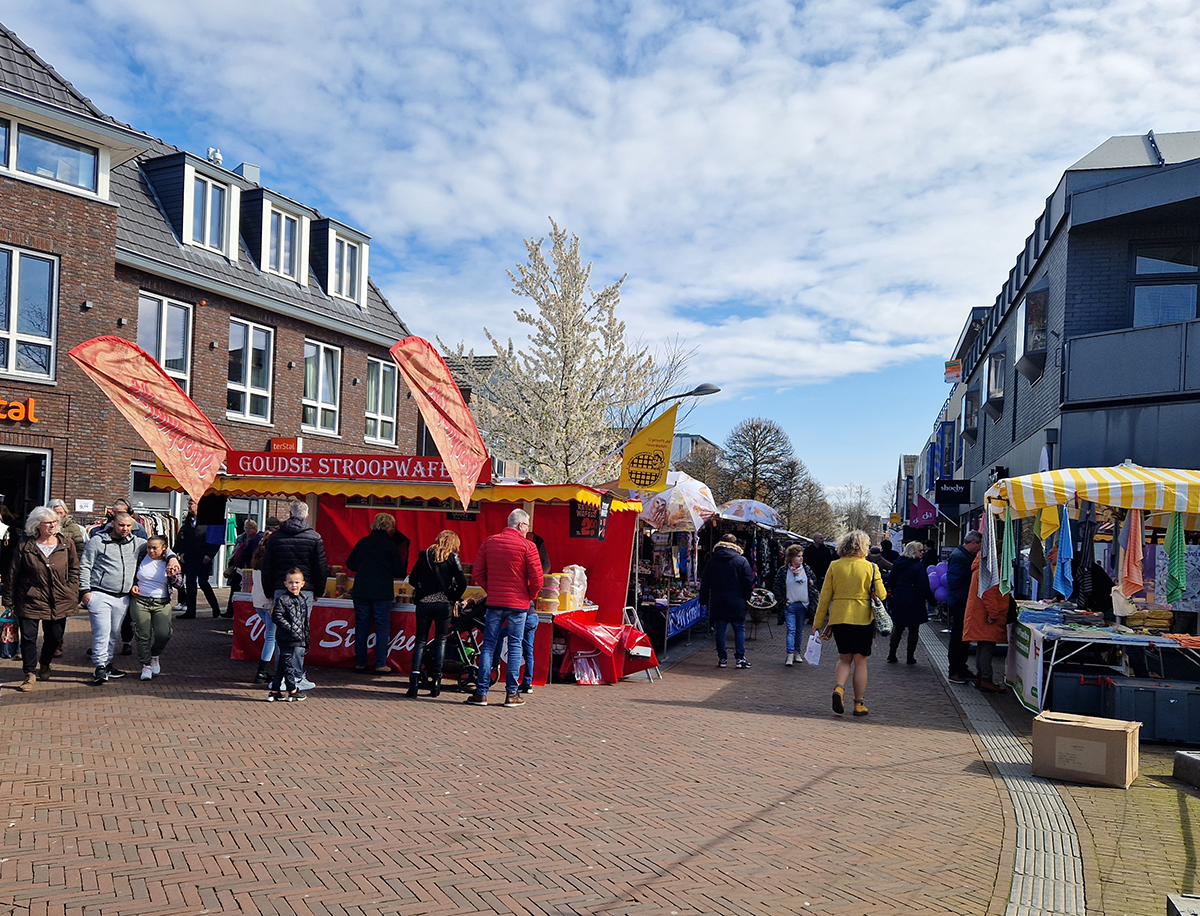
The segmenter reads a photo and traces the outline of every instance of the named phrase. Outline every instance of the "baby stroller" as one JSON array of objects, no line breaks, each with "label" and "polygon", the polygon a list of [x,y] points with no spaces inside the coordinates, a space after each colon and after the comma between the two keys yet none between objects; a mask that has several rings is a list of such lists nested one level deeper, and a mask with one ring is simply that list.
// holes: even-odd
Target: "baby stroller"
[{"label": "baby stroller", "polygon": [[[485,623],[486,605],[469,600],[456,616],[452,616],[446,641],[443,666],[443,679],[450,678],[455,680],[461,693],[474,693],[478,682],[478,657],[481,646],[480,639]],[[433,686],[429,669],[433,651],[433,639],[426,644],[420,675],[420,687],[425,690]],[[496,680],[499,659],[493,668],[492,683]]]}]

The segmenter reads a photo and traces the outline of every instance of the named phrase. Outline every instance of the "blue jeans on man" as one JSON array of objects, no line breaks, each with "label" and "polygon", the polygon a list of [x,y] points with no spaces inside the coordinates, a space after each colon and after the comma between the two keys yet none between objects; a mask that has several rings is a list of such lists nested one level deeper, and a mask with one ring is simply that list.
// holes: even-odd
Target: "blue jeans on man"
[{"label": "blue jeans on man", "polygon": [[740,660],[745,659],[745,624],[744,620],[729,621],[715,620],[714,624],[716,628],[716,647],[720,661],[727,661],[726,626],[733,626],[735,641],[735,659]]},{"label": "blue jeans on man", "polygon": [[356,668],[366,669],[368,657],[368,645],[372,619],[374,624],[375,640],[374,664],[377,671],[386,669],[390,640],[390,618],[394,599],[369,600],[354,598],[355,620],[355,638]]},{"label": "blue jeans on man", "polygon": [[787,629],[786,642],[786,652],[791,653],[798,651],[803,651],[804,643],[804,633],[807,617],[807,604],[797,602],[788,605],[785,609],[785,620]]},{"label": "blue jeans on man", "polygon": [[507,624],[507,630],[510,635],[507,641],[507,653],[506,690],[509,695],[519,693],[519,676],[523,652],[523,639],[513,638],[511,634],[523,634],[528,608],[506,608],[489,606],[486,613],[483,642],[480,652],[476,693],[480,696],[486,696],[491,684],[491,672],[494,654],[499,640],[502,625]]},{"label": "blue jeans on man", "polygon": [[520,685],[525,688],[531,688],[534,670],[534,648],[536,632],[539,621],[539,616],[532,604],[524,622],[523,645],[524,670]]}]

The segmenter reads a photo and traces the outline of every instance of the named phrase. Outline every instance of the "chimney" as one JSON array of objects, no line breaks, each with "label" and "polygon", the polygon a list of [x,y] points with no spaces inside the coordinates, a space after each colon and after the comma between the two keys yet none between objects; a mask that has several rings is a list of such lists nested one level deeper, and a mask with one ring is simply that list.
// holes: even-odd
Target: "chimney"
[{"label": "chimney", "polygon": [[251,163],[243,162],[234,169],[233,171],[249,182],[256,184],[260,184],[260,167]]}]

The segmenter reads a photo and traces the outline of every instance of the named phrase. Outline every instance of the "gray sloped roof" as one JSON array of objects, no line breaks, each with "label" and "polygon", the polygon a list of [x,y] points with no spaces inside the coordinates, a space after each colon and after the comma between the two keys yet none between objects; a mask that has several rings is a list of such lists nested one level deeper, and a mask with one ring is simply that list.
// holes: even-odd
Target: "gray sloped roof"
[{"label": "gray sloped roof", "polygon": [[[261,271],[242,242],[238,262],[232,263],[222,256],[181,242],[164,214],[140,165],[141,161],[175,154],[181,150],[160,141],[152,141],[145,155],[111,170],[111,195],[120,206],[117,237],[118,260],[152,273],[187,274],[177,279],[205,288],[217,288],[225,295],[300,317],[319,325],[332,326],[355,337],[382,338],[390,342],[410,335],[407,327],[368,278],[367,309],[359,309],[354,303],[327,295],[310,268],[307,287]],[[230,172],[226,176],[230,184],[249,190],[258,186]]]},{"label": "gray sloped roof", "polygon": [[1200,158],[1200,131],[1157,134],[1153,135],[1153,146],[1149,135],[1124,135],[1111,137],[1068,168],[1067,171],[1140,167],[1161,165],[1154,151],[1155,144],[1166,165],[1174,164]]},{"label": "gray sloped roof", "polygon": [[26,96],[102,120],[111,121],[108,117],[24,43],[9,29],[0,22],[0,85]]}]

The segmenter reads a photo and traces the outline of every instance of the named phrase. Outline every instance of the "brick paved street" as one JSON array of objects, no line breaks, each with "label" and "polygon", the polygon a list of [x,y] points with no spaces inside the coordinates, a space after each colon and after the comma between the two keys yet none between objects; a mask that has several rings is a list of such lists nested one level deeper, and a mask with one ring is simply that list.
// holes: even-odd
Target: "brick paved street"
[{"label": "brick paved street", "polygon": [[[689,657],[654,685],[640,679],[612,687],[551,686],[537,691],[523,710],[466,708],[456,692],[435,700],[404,700],[399,680],[315,669],[318,687],[304,704],[267,704],[262,690],[247,685],[254,665],[228,661],[228,623],[203,619],[178,622],[162,676],[147,684],[132,676],[98,689],[87,683],[84,621],[72,621],[66,655],[53,680],[27,695],[5,688],[0,699],[3,842],[0,852],[0,914],[390,913],[683,914],[714,913],[1003,913],[1012,864],[1005,857],[1003,797],[931,667],[873,664],[869,718],[833,717],[827,709],[832,667],[784,669],[779,634],[750,643],[753,670],[717,669],[711,647]],[[8,684],[18,679],[19,664],[7,661],[0,670]]]}]

